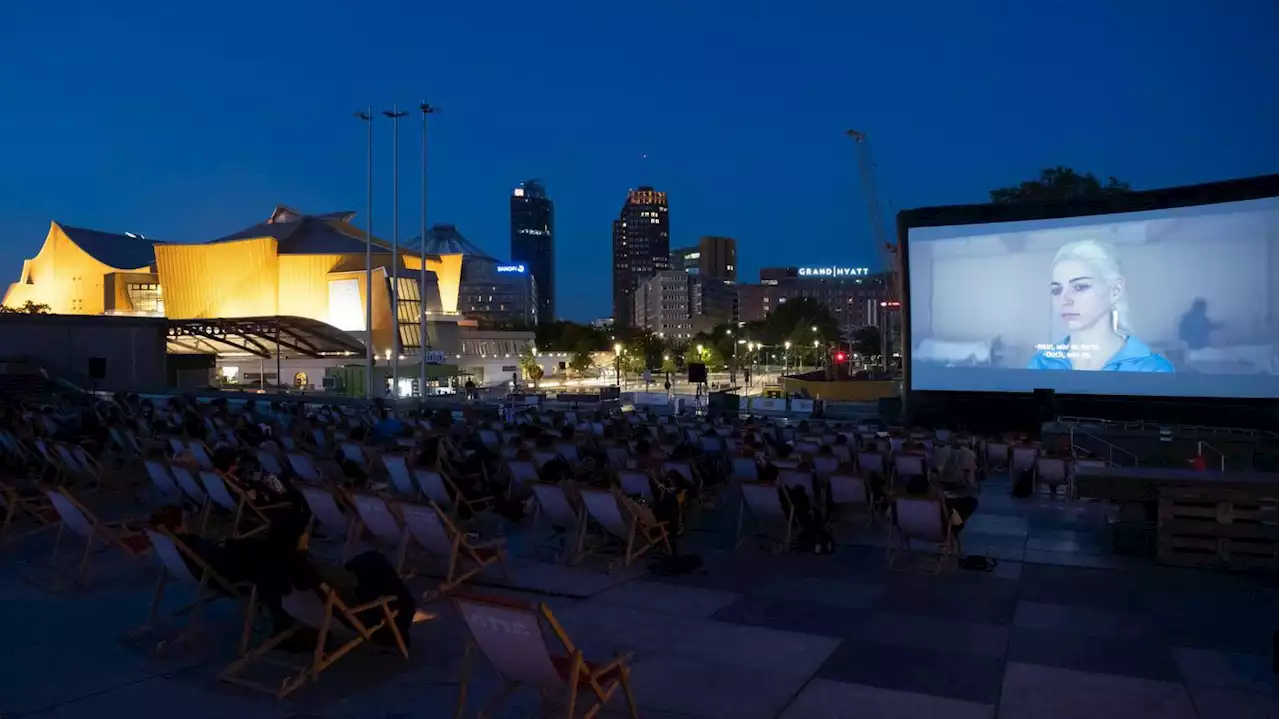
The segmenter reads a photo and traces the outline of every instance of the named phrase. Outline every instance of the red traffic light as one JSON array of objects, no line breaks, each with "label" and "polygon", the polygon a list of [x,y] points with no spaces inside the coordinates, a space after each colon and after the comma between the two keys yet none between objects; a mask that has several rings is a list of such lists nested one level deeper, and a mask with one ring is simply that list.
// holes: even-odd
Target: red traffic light
[{"label": "red traffic light", "polygon": [[847,358],[846,354],[843,352],[837,352],[834,357],[836,363],[844,363]]}]

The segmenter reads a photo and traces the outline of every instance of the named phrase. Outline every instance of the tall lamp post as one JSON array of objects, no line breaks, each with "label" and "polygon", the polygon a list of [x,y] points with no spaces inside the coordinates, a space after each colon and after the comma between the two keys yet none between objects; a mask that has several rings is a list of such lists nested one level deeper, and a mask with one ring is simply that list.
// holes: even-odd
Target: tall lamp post
[{"label": "tall lamp post", "polygon": [[427,160],[428,116],[438,111],[424,101],[419,108],[422,114],[422,132],[421,143],[422,147],[421,172],[420,265],[419,295],[420,313],[420,335],[419,339],[420,357],[419,398],[424,398],[427,379],[427,362],[428,332],[426,309],[427,263],[426,264],[427,198],[428,177],[427,170]]},{"label": "tall lamp post", "polygon": [[621,389],[621,364],[622,344],[615,344],[613,348],[615,353],[615,385]]},{"label": "tall lamp post", "polygon": [[372,107],[368,106],[367,111],[355,113],[355,117],[367,124],[367,165],[366,254],[365,313],[366,352],[366,395],[368,399],[373,399],[374,375],[374,350],[372,324],[372,263],[373,191],[373,121]]},{"label": "tall lamp post", "polygon": [[792,345],[791,341],[788,340],[784,342],[784,366],[783,375],[787,374],[789,371],[789,353]]},{"label": "tall lamp post", "polygon": [[391,386],[393,399],[399,398],[398,372],[399,358],[401,348],[400,335],[398,269],[400,262],[398,246],[399,201],[398,184],[398,121],[408,113],[398,110],[398,105],[394,105],[391,111],[383,111],[383,115],[392,120],[393,140],[393,218],[391,267],[392,273],[391,289],[393,329]]}]

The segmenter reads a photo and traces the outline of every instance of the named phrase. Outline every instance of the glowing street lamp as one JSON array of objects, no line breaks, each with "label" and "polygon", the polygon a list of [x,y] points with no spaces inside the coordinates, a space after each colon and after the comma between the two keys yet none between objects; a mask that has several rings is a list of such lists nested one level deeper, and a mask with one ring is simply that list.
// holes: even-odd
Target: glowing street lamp
[{"label": "glowing street lamp", "polygon": [[621,357],[623,349],[621,343],[615,343],[613,348],[615,353],[615,386],[620,387],[621,371]]}]

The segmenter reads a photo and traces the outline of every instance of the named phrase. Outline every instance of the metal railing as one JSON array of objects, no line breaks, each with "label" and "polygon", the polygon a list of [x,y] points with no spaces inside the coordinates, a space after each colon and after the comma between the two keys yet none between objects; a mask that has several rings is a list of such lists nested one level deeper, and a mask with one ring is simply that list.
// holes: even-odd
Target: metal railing
[{"label": "metal railing", "polygon": [[[1105,449],[1107,466],[1119,466],[1136,467],[1139,463],[1139,458],[1137,454],[1112,443],[1093,434],[1077,430],[1073,425],[1070,430],[1070,440],[1073,456],[1078,458],[1078,453],[1083,451],[1093,454],[1099,454],[1098,448],[1081,445],[1076,439],[1085,438]],[[1125,464],[1121,464],[1120,460],[1124,460]]]},{"label": "metal railing", "polygon": [[1225,472],[1225,468],[1226,454],[1204,441],[1197,441],[1197,456],[1201,457],[1205,457],[1205,450],[1211,451],[1218,459],[1219,471]]},{"label": "metal railing", "polygon": [[1059,416],[1057,422],[1074,426],[1081,424],[1097,425],[1105,429],[1144,430],[1158,431],[1162,429],[1184,432],[1192,432],[1247,437],[1257,437],[1275,439],[1279,436],[1276,432],[1265,430],[1213,426],[1159,423],[1142,420],[1123,421],[1072,416]]}]

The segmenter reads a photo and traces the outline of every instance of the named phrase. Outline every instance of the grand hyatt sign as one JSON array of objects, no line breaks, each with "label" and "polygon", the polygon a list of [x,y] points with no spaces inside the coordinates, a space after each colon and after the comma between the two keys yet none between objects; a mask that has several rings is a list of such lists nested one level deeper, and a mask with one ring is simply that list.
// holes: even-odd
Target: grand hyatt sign
[{"label": "grand hyatt sign", "polygon": [[869,268],[861,267],[802,267],[797,270],[797,276],[802,277],[834,277],[838,278],[847,277],[855,277],[866,276],[870,274]]}]

